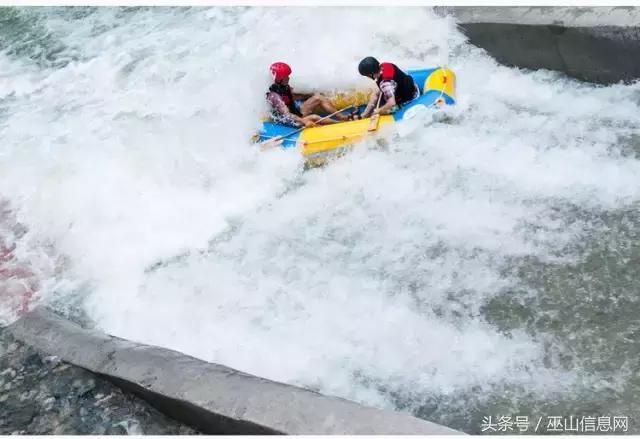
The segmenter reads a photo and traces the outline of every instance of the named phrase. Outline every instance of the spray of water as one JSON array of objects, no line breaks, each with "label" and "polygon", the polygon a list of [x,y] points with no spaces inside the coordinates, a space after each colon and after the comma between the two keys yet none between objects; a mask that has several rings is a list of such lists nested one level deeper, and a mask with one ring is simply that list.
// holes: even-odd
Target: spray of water
[{"label": "spray of water", "polygon": [[[633,359],[621,345],[612,346],[609,359],[595,354],[608,346],[607,320],[620,308],[604,306],[604,314],[589,321],[599,300],[611,306],[611,273],[593,268],[614,241],[613,269],[635,255],[636,247],[619,244],[639,230],[633,211],[638,202],[638,86],[591,87],[547,71],[529,72],[499,66],[481,50],[467,44],[450,17],[437,17],[427,8],[178,8],[0,10],[8,49],[0,53],[0,194],[13,218],[1,231],[17,250],[11,264],[31,267],[38,275],[37,299],[59,307],[78,306],[101,328],[115,335],[171,348],[252,373],[378,406],[402,409],[468,431],[477,431],[482,415],[534,414],[535,410],[613,410],[616,397],[633,405]],[[271,61],[285,60],[294,67],[293,86],[300,90],[328,90],[368,86],[355,67],[360,58],[372,54],[406,67],[448,65],[458,74],[458,105],[437,116],[430,113],[380,134],[329,166],[304,172],[296,151],[259,152],[247,141],[258,125]],[[636,307],[637,277],[618,287],[617,304]],[[12,26],[24,26],[35,36],[20,40]],[[3,319],[8,322],[17,314],[5,309]],[[607,394],[610,404],[593,408]],[[572,324],[564,308],[577,312]],[[18,224],[22,233],[8,232]]]}]

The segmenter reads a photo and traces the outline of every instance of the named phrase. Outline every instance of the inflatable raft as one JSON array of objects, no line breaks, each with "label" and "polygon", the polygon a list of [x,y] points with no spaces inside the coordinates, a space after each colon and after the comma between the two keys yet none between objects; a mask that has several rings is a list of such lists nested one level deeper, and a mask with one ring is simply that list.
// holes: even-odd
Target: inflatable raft
[{"label": "inflatable raft", "polygon": [[[412,76],[421,91],[421,96],[405,104],[392,114],[362,119],[299,129],[276,123],[267,118],[262,121],[262,129],[254,136],[254,140],[266,144],[272,143],[283,148],[289,148],[298,147],[307,162],[320,164],[330,157],[344,152],[347,147],[364,138],[375,133],[378,129],[408,117],[421,107],[428,108],[434,108],[455,103],[455,74],[450,69],[442,67],[410,70],[406,73]],[[346,109],[356,104],[363,112],[372,90],[345,94],[341,94],[331,97],[332,102],[337,109]]]}]

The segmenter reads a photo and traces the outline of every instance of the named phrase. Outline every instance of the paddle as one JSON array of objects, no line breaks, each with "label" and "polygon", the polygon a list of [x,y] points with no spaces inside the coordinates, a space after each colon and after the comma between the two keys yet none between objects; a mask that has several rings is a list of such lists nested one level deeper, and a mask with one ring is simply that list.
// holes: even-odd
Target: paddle
[{"label": "paddle", "polygon": [[[380,114],[378,113],[374,115],[371,118],[368,129],[369,132],[377,130],[379,123]],[[380,91],[380,94],[375,109],[377,110],[381,101],[383,91]]]},{"label": "paddle", "polygon": [[[308,127],[304,126],[285,135],[275,137],[260,143],[259,144],[262,150],[273,148],[279,146],[283,143],[284,139],[292,135],[300,132]],[[358,104],[353,104],[328,115],[323,117],[314,123],[316,124],[333,116],[341,112],[352,108]]]}]

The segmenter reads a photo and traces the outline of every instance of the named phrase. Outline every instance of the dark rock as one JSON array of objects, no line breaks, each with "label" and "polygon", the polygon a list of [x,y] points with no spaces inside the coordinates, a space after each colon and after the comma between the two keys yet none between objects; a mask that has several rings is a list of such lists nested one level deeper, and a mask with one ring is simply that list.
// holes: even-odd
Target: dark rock
[{"label": "dark rock", "polygon": [[0,435],[19,434],[97,435],[110,434],[133,434],[182,435],[199,434],[192,429],[162,414],[145,402],[130,394],[124,392],[109,382],[83,369],[75,367],[61,361],[59,357],[42,355],[33,349],[15,340],[5,328],[0,328]]},{"label": "dark rock", "polygon": [[49,356],[44,358],[44,362],[49,366],[53,366],[54,367],[60,364],[61,360],[59,357],[55,356]]},{"label": "dark rock", "polygon": [[28,402],[26,403],[20,403],[17,405],[10,404],[11,406],[7,408],[5,422],[10,421],[14,424],[18,426],[26,426],[32,421],[36,414],[37,410],[34,402]]},{"label": "dark rock", "polygon": [[50,411],[54,406],[56,400],[54,397],[50,397],[45,399],[42,401],[42,406],[45,411]]},{"label": "dark rock", "polygon": [[87,380],[78,380],[74,381],[73,386],[73,387],[77,389],[77,394],[80,396],[84,396],[95,388],[95,382],[92,378]]},{"label": "dark rock", "polygon": [[7,376],[11,379],[14,378],[17,374],[17,373],[14,369],[10,368],[8,368],[0,372],[0,375],[4,377]]},{"label": "dark rock", "polygon": [[40,355],[34,352],[27,356],[24,360],[22,368],[23,367],[42,367],[43,363],[43,362]]},{"label": "dark rock", "polygon": [[118,424],[113,424],[115,425],[111,425],[106,431],[106,434],[111,435],[125,435],[127,434],[126,430],[122,425]]}]

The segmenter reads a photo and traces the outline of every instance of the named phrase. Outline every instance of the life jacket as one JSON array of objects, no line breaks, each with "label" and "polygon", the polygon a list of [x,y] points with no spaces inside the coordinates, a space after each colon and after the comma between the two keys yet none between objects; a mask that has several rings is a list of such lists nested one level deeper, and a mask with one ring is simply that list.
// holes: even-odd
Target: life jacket
[{"label": "life jacket", "polygon": [[395,81],[397,85],[395,92],[395,96],[396,104],[400,105],[413,99],[416,92],[416,87],[413,78],[402,71],[394,64],[385,62],[385,63],[380,64],[380,76],[376,82],[379,88],[381,82],[391,80]]},{"label": "life jacket", "polygon": [[301,117],[302,115],[295,105],[291,87],[287,84],[277,83],[279,82],[275,82],[269,87],[269,91],[277,94],[280,96],[291,113]]}]

